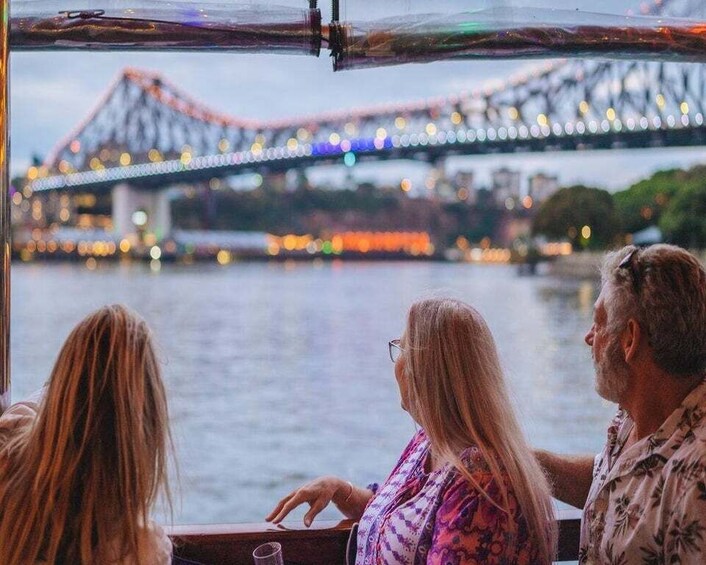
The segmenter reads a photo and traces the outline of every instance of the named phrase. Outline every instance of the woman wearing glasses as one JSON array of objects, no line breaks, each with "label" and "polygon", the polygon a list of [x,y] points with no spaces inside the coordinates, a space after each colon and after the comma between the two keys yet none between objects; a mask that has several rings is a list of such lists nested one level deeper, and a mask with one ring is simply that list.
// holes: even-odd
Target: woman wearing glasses
[{"label": "woman wearing glasses", "polygon": [[150,522],[151,506],[160,492],[167,492],[166,461],[170,443],[166,398],[150,330],[142,319],[122,305],[102,307],[79,323],[64,343],[45,389],[36,398],[13,405],[0,418],[0,561],[5,565],[44,563],[58,564],[168,565],[171,561],[171,542],[162,529]]},{"label": "woman wearing glasses", "polygon": [[426,299],[411,305],[403,338],[389,343],[403,407],[420,426],[384,485],[360,488],[335,477],[321,477],[292,492],[279,502],[267,520],[278,524],[294,507],[307,502],[311,507],[303,519],[306,525],[331,501],[349,518],[360,520],[357,542],[356,565],[419,564],[505,563],[520,564],[550,563],[555,554],[556,532],[549,485],[525,441],[510,404],[493,337],[480,314],[465,303],[450,299]]}]

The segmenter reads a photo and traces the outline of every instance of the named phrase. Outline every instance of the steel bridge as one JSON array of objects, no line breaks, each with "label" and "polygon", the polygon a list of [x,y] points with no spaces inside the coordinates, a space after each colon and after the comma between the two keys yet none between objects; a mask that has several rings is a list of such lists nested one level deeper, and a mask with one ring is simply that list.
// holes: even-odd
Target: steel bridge
[{"label": "steel bridge", "polygon": [[[281,121],[258,121],[226,116],[206,107],[157,74],[128,68],[117,78],[91,113],[50,153],[43,165],[29,170],[32,191],[95,190],[124,185],[137,189],[157,192],[175,184],[199,182],[246,172],[278,172],[320,164],[342,163],[349,153],[359,160],[414,159],[434,163],[452,155],[703,145],[706,141],[706,77],[704,65],[647,61],[591,60],[559,60],[514,76],[500,85],[413,104],[393,104],[355,112],[343,111]],[[642,12],[676,16],[704,16],[703,0],[654,0],[653,4],[642,4]]]}]

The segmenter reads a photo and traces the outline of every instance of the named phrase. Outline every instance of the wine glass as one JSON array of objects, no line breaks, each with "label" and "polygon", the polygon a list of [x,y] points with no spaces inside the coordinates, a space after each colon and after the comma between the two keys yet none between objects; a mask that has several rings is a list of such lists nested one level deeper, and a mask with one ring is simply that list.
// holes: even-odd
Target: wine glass
[{"label": "wine glass", "polygon": [[257,547],[253,552],[254,565],[284,565],[281,544],[277,542],[268,542]]}]

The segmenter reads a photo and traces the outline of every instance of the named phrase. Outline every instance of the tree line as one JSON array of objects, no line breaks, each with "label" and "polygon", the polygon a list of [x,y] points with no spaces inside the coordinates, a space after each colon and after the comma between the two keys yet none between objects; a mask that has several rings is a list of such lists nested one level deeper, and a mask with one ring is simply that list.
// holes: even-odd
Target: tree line
[{"label": "tree line", "polygon": [[627,236],[653,226],[660,229],[664,241],[690,248],[706,248],[706,166],[700,165],[687,170],[675,169],[660,171],[624,190],[612,194],[604,190],[580,185],[562,188],[543,203],[538,210],[533,221],[533,234],[544,236],[553,240],[569,240],[576,249],[602,249],[626,240]]}]

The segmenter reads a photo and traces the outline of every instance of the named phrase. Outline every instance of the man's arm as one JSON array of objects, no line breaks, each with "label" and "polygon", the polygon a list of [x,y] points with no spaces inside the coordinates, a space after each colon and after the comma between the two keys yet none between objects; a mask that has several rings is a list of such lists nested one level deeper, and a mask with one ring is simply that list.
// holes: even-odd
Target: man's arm
[{"label": "man's arm", "polygon": [[594,457],[590,455],[570,456],[557,454],[542,450],[534,450],[535,456],[547,475],[552,487],[554,497],[577,508],[583,508],[587,498],[592,481]]}]

